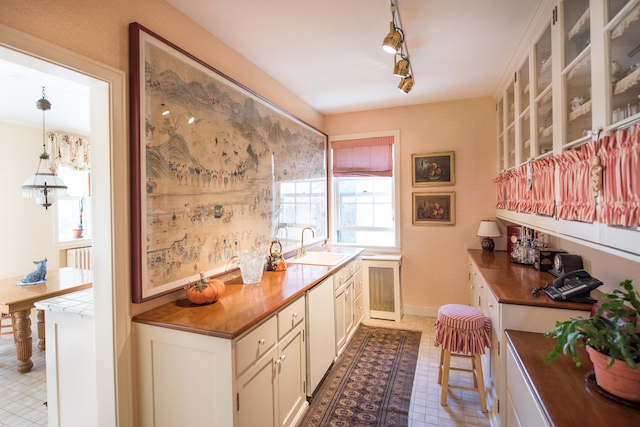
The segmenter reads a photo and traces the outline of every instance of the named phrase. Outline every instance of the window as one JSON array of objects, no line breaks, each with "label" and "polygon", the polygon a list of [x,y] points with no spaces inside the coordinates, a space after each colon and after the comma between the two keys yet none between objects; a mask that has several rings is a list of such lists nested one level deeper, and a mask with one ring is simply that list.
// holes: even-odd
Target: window
[{"label": "window", "polygon": [[[67,186],[67,197],[59,199],[54,205],[56,209],[56,225],[55,229],[56,233],[56,243],[62,246],[69,246],[70,243],[77,244],[80,239],[84,243],[91,238],[91,197],[87,196],[89,194],[89,172],[76,170],[66,167],[59,167],[56,174],[64,181]],[[80,228],[80,206],[82,206],[82,224],[83,232],[82,237],[75,237],[73,229]]]},{"label": "window", "polygon": [[396,174],[399,155],[399,131],[372,134],[331,137],[331,170],[333,194],[331,210],[332,214],[332,237],[333,243],[367,247],[400,248],[399,225],[396,220],[399,214],[399,184]]},{"label": "window", "polygon": [[[286,228],[288,241],[281,241],[284,247],[289,247],[300,241],[302,230],[306,227],[312,227],[316,237],[326,236],[326,196],[325,178],[317,178],[303,180],[279,182],[277,187],[279,192],[278,197],[279,202],[278,225]],[[279,230],[275,230],[276,236]]]}]

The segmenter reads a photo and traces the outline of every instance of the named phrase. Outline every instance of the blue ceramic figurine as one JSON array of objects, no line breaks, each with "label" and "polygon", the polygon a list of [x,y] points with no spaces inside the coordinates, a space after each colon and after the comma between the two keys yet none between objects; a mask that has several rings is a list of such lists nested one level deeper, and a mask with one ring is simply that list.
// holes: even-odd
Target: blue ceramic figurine
[{"label": "blue ceramic figurine", "polygon": [[36,265],[36,269],[23,277],[17,285],[27,285],[32,284],[41,283],[45,282],[45,278],[47,270],[46,265],[47,259],[46,256],[43,260],[37,261],[32,261]]}]

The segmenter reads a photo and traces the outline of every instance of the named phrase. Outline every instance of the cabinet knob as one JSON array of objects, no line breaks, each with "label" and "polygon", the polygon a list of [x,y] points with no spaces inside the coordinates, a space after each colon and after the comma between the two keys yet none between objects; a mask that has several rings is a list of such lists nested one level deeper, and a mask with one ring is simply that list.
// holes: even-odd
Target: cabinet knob
[{"label": "cabinet knob", "polygon": [[281,360],[280,359],[276,359],[275,362],[275,363],[278,367],[281,363]]},{"label": "cabinet knob", "polygon": [[284,354],[280,357],[281,362],[282,361],[285,361],[286,357]]},{"label": "cabinet knob", "polygon": [[292,318],[297,318],[298,317],[298,313],[296,312],[294,312],[292,316],[294,317]]},{"label": "cabinet knob", "polygon": [[260,339],[259,342],[260,345],[264,345],[266,341],[265,341],[264,337],[263,339]]}]

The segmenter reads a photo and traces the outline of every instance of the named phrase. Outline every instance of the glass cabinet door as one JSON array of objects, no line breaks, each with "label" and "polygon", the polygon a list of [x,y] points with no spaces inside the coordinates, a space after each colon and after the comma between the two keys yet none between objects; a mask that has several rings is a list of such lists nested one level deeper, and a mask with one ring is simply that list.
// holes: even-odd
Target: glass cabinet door
[{"label": "glass cabinet door", "polygon": [[505,152],[504,124],[505,119],[504,115],[503,100],[501,97],[497,104],[497,112],[498,144],[498,160],[499,158],[498,172],[501,172],[506,169],[506,164],[504,152]]},{"label": "glass cabinet door", "polygon": [[563,2],[564,38],[564,51],[565,55],[562,74],[564,87],[564,134],[562,140],[563,147],[589,138],[592,121],[591,78],[590,20],[589,0],[572,0]]},{"label": "glass cabinet door", "polygon": [[551,43],[551,25],[549,24],[535,46],[535,53],[536,61],[535,68],[536,72],[535,79],[535,102],[534,104],[537,130],[534,145],[534,154],[538,156],[552,151],[553,145],[553,122],[552,99],[552,75],[551,64],[552,60]]},{"label": "glass cabinet door", "polygon": [[513,81],[507,88],[505,100],[506,118],[506,127],[505,131],[506,137],[506,142],[507,170],[516,166],[516,156],[515,133],[515,103],[514,86]]},{"label": "glass cabinet door", "polygon": [[609,43],[609,51],[611,64],[609,104],[610,123],[614,125],[618,123],[631,121],[640,118],[639,110],[640,96],[640,1],[636,0],[626,1],[609,0],[607,9],[609,14],[606,37]]},{"label": "glass cabinet door", "polygon": [[531,140],[530,93],[529,60],[528,57],[518,72],[517,85],[519,103],[519,131],[520,133],[518,142],[519,150],[519,158],[515,159],[518,164],[526,162],[531,155],[530,150]]}]

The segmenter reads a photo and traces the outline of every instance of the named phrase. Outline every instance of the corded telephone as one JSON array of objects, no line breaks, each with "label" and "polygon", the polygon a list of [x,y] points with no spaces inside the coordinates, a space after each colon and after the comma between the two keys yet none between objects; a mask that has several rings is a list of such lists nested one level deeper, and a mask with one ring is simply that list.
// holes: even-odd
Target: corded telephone
[{"label": "corded telephone", "polygon": [[553,286],[546,286],[544,290],[553,300],[561,300],[574,302],[593,303],[597,301],[589,296],[590,291],[602,285],[601,281],[593,277],[583,269],[575,270],[558,278],[553,281]]}]

